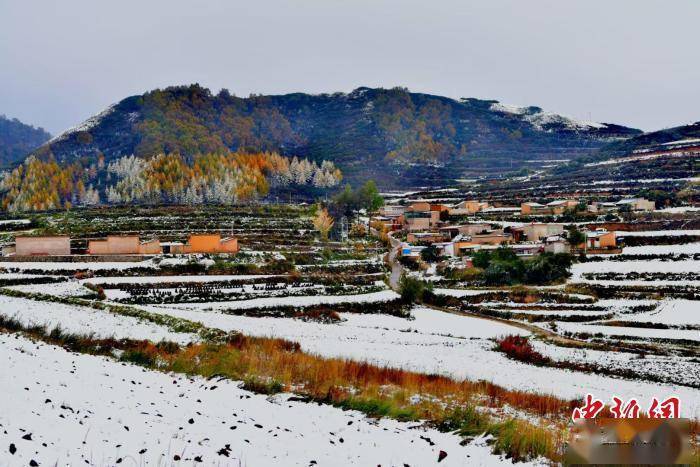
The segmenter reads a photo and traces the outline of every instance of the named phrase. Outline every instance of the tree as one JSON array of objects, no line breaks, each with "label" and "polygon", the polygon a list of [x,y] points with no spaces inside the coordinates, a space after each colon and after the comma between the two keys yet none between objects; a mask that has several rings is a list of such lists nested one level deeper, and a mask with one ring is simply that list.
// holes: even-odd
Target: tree
[{"label": "tree", "polygon": [[334,224],[334,220],[329,214],[327,209],[319,207],[313,220],[313,225],[319,232],[323,240],[328,240],[328,235],[330,231]]},{"label": "tree", "polygon": [[439,254],[438,249],[432,244],[425,248],[421,252],[421,257],[423,261],[428,262],[438,262],[441,258]]},{"label": "tree", "polygon": [[487,250],[478,250],[472,254],[471,259],[472,257],[472,266],[483,269],[487,268],[490,262],[491,258],[490,252]]},{"label": "tree", "polygon": [[359,204],[363,207],[367,209],[368,212],[375,211],[384,204],[384,199],[380,195],[376,183],[372,180],[368,180],[358,191]]},{"label": "tree", "polygon": [[567,236],[569,244],[575,247],[577,247],[582,244],[586,241],[586,235],[575,227],[568,230],[568,236]]}]

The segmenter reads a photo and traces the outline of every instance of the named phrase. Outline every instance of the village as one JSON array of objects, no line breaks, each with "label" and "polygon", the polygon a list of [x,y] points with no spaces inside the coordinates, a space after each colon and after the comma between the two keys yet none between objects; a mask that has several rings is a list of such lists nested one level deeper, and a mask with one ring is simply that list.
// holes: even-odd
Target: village
[{"label": "village", "polygon": [[574,199],[555,200],[545,204],[534,202],[523,202],[520,207],[493,206],[487,201],[467,200],[452,204],[445,204],[423,200],[416,200],[402,204],[389,204],[380,208],[378,215],[372,218],[371,223],[401,240],[400,255],[404,258],[418,260],[427,248],[434,250],[437,256],[449,259],[460,259],[465,267],[472,266],[471,257],[475,252],[491,250],[506,246],[523,258],[536,256],[542,253],[601,254],[617,254],[622,251],[615,232],[587,223],[546,222],[542,220],[532,220],[526,222],[490,221],[475,216],[497,213],[529,219],[548,218],[581,212],[600,215],[605,214],[650,212],[655,209],[655,202],[642,198],[624,198],[614,202],[602,202],[594,201],[588,204]]}]

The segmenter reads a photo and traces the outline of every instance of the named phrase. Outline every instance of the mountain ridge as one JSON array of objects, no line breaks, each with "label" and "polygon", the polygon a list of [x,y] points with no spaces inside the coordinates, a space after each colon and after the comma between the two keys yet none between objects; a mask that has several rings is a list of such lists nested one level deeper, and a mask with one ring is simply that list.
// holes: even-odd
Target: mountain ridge
[{"label": "mountain ridge", "polygon": [[589,156],[610,142],[641,135],[641,131],[620,125],[582,122],[545,111],[538,107],[515,107],[492,100],[469,98],[458,99],[422,93],[413,93],[403,88],[388,89],[360,87],[349,93],[309,94],[300,92],[280,95],[252,95],[246,98],[234,96],[225,89],[216,94],[196,84],[160,89],[125,98],[74,128],[59,135],[33,153],[41,157],[52,157],[63,163],[104,157],[107,161],[131,154],[146,158],[161,153],[176,152],[188,157],[201,153],[223,150],[278,151],[283,155],[305,157],[315,161],[329,160],[335,163],[352,184],[373,177],[384,188],[450,183],[460,178],[498,174],[527,166],[531,160],[542,161]]},{"label": "mountain ridge", "polygon": [[5,166],[14,164],[23,160],[27,153],[37,148],[51,138],[51,135],[42,128],[33,126],[22,122],[15,118],[9,118],[0,113],[0,165]]}]

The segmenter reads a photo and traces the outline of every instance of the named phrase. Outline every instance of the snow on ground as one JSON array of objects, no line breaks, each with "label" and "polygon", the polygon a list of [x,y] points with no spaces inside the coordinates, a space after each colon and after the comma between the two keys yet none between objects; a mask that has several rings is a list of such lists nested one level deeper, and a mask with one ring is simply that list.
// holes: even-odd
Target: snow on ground
[{"label": "snow on ground", "polygon": [[684,206],[680,206],[678,207],[674,207],[668,208],[658,209],[654,212],[665,213],[677,213],[696,212],[700,211],[700,207]]},{"label": "snow on ground", "polygon": [[0,262],[0,268],[25,270],[32,269],[48,271],[57,270],[98,270],[111,269],[124,270],[134,268],[148,267],[152,268],[156,267],[152,261],[148,260],[146,261],[122,262],[115,261],[111,262],[19,262]]},{"label": "snow on ground", "polygon": [[[320,294],[325,291],[325,286],[320,284],[314,284],[307,286],[299,286],[293,287],[289,285],[280,288],[270,289],[261,288],[256,289],[254,284],[245,284],[237,287],[221,287],[216,289],[217,291],[225,294],[229,293],[236,294],[246,294],[256,296],[264,296],[265,298],[279,296],[288,296],[291,294],[299,294],[303,293],[316,292]],[[105,289],[105,295],[110,300],[119,300],[131,298],[132,294],[128,290],[112,289]],[[176,289],[170,289],[171,291]]]},{"label": "snow on ground", "polygon": [[693,236],[700,235],[700,230],[652,230],[648,231],[616,231],[616,237],[638,237],[661,236]]},{"label": "snow on ground", "polygon": [[19,224],[24,225],[29,224],[32,222],[28,219],[7,219],[5,220],[0,220],[0,225],[13,224]]},{"label": "snow on ground", "polygon": [[207,282],[230,281],[241,281],[261,278],[278,277],[275,275],[176,275],[172,276],[157,276],[109,277],[103,277],[86,279],[85,281],[96,285],[103,284],[141,284],[178,282]]},{"label": "snow on ground", "polygon": [[612,326],[567,322],[556,322],[559,332],[585,333],[592,334],[602,334],[605,336],[628,336],[633,337],[675,340],[680,339],[695,341],[700,341],[700,331],[694,330],[662,329],[631,327]]},{"label": "snow on ground", "polygon": [[436,288],[432,291],[436,294],[441,295],[445,295],[459,298],[467,296],[475,296],[484,294],[492,292],[496,292],[499,290],[475,289],[460,289],[440,288]]},{"label": "snow on ground", "polygon": [[642,376],[664,378],[672,377],[676,381],[686,384],[696,384],[700,379],[700,364],[692,359],[678,356],[667,356],[647,355],[642,359],[636,354],[631,353],[603,351],[588,349],[559,347],[535,340],[531,342],[535,350],[548,357],[561,362],[592,364],[611,370],[632,370]]},{"label": "snow on ground", "polygon": [[[6,280],[11,279],[9,280],[20,279],[31,279],[44,278],[50,275],[40,274],[36,274],[14,273],[6,273],[0,272],[0,280]],[[55,276],[49,276],[51,277],[57,277]]]},{"label": "snow on ground", "polygon": [[98,338],[106,338],[113,337],[119,339],[125,338],[146,339],[156,342],[167,340],[185,344],[199,339],[197,335],[171,332],[165,327],[135,318],[113,314],[108,312],[91,308],[57,303],[36,301],[22,298],[0,295],[0,315],[17,319],[24,325],[45,325],[50,329],[58,327],[67,332],[79,334],[91,334]]},{"label": "snow on ground", "polygon": [[191,378],[145,370],[131,365],[123,365],[105,358],[70,353],[60,348],[30,341],[15,335],[0,334],[0,353],[5,357],[0,378],[3,396],[0,400],[0,450],[4,465],[27,465],[33,460],[40,465],[163,465],[177,465],[175,455],[186,465],[239,466],[436,465],[440,450],[448,454],[440,464],[448,466],[512,464],[508,460],[492,455],[483,438],[462,447],[458,436],[390,420],[372,420],[355,411],[344,411],[327,406],[290,401],[285,394],[272,397],[252,394],[239,388],[235,381]]},{"label": "snow on ground", "polygon": [[8,289],[18,290],[27,293],[35,293],[48,294],[60,297],[70,297],[81,296],[92,293],[89,289],[85,288],[82,281],[74,280],[67,280],[61,282],[45,284],[27,284],[5,287]]},{"label": "snow on ground", "polygon": [[385,290],[366,294],[346,295],[323,295],[301,296],[275,297],[266,297],[247,300],[195,303],[190,303],[171,305],[154,305],[154,307],[165,309],[198,310],[216,310],[239,309],[262,308],[289,306],[301,307],[322,304],[359,303],[373,303],[390,301],[400,297],[397,293],[391,290]]},{"label": "snow on ground", "polygon": [[634,315],[634,320],[638,322],[649,322],[660,323],[668,325],[700,325],[700,305],[697,301],[683,300],[678,299],[676,300],[664,300],[655,310],[648,312]]},{"label": "snow on ground", "polygon": [[[558,308],[534,309],[517,309],[501,310],[514,313],[534,315],[538,315],[569,316],[573,315],[584,316],[589,316],[593,319],[598,316],[605,315],[607,311],[580,309],[571,310],[571,309],[556,307]],[[498,309],[496,306],[494,309]]]},{"label": "snow on ground", "polygon": [[700,272],[700,261],[686,260],[688,261],[664,261],[654,260],[614,261],[601,261],[581,263],[574,264],[571,269],[572,275],[570,280],[576,282],[581,281],[594,282],[598,283],[603,281],[583,279],[582,275],[586,273],[630,273],[634,272],[639,273],[673,273]]},{"label": "snow on ground", "polygon": [[414,321],[383,315],[340,314],[346,321],[336,324],[325,324],[282,318],[258,318],[164,307],[146,306],[148,310],[201,322],[207,326],[227,330],[238,330],[248,335],[278,337],[298,342],[305,351],[328,357],[341,357],[427,373],[439,373],[460,379],[487,380],[508,388],[551,394],[566,398],[582,397],[589,392],[608,399],[614,394],[646,400],[658,394],[675,393],[684,399],[683,414],[700,418],[700,391],[672,385],[650,383],[534,366],[514,361],[493,350],[491,338],[511,334],[529,334],[522,329],[502,323],[470,317],[449,314],[419,306],[413,310]]},{"label": "snow on ground", "polygon": [[628,247],[624,247],[622,255],[636,255],[667,254],[691,254],[700,253],[700,242],[693,243],[674,245],[652,245]]}]

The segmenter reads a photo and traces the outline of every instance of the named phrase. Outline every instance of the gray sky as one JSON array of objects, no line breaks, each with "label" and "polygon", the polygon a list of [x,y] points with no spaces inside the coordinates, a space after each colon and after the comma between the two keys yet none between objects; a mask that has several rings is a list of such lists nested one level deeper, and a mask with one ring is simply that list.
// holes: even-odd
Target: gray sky
[{"label": "gray sky", "polygon": [[700,120],[700,0],[441,0],[188,0],[0,0],[0,112],[57,133],[74,125],[124,97],[158,87],[197,82],[216,91],[224,86],[234,94],[349,91],[359,86],[406,86],[411,90],[457,97],[493,98],[509,104],[531,105],[578,118],[619,123],[652,130]]}]

